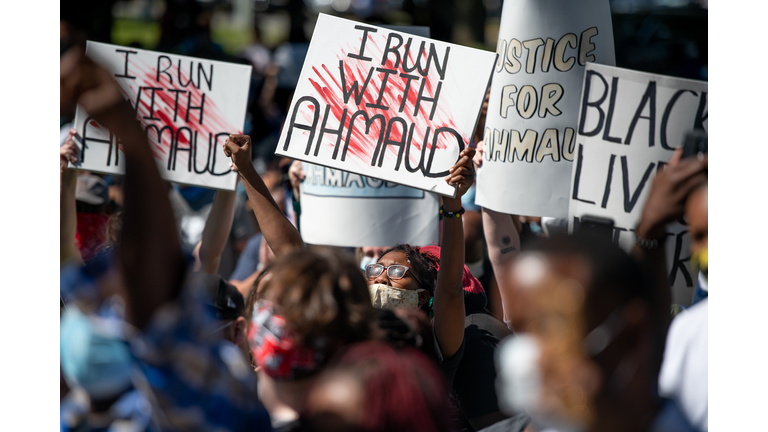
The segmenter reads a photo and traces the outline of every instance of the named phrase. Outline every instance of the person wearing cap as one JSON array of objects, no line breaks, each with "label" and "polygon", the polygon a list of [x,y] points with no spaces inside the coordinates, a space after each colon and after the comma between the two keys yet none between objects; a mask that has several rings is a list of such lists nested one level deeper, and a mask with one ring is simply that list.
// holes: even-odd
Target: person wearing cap
[{"label": "person wearing cap", "polygon": [[99,176],[86,172],[79,172],[68,168],[68,163],[77,164],[79,156],[79,149],[74,141],[75,129],[70,129],[64,145],[60,148],[61,212],[61,234],[62,262],[72,258],[81,259],[86,262],[90,260],[107,239],[107,228],[111,217],[108,212],[109,196],[109,188],[106,182]]},{"label": "person wearing cap", "polygon": [[214,332],[222,332],[222,337],[232,343],[239,346],[245,341],[247,329],[247,321],[245,317],[245,305],[243,297],[239,292],[236,287],[226,281],[218,274],[214,275],[205,273],[195,273],[195,275],[205,287],[209,297],[209,306],[218,322]]}]

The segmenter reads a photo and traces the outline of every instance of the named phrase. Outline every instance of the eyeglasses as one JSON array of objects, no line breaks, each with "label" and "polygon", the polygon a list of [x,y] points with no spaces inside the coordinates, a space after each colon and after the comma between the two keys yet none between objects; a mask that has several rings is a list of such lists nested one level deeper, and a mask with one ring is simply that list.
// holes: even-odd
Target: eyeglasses
[{"label": "eyeglasses", "polygon": [[386,268],[388,278],[394,280],[398,280],[404,277],[406,272],[410,269],[407,266],[394,264],[387,267],[380,264],[371,264],[366,267],[366,276],[369,280],[379,276]]}]

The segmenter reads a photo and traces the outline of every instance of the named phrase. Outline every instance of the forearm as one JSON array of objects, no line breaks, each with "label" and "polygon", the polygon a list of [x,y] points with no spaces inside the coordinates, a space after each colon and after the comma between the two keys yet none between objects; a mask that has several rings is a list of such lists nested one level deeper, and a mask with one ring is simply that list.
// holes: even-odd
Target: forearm
[{"label": "forearm", "polygon": [[[463,341],[464,333],[464,302],[462,281],[464,264],[464,239],[462,218],[443,218],[443,226],[441,242],[440,270],[438,274],[433,304],[435,323],[435,332],[442,351],[445,357],[451,357],[458,351]],[[448,212],[457,212],[461,207],[460,199],[444,199],[444,209]]]},{"label": "forearm", "polygon": [[482,210],[483,226],[489,257],[493,268],[496,285],[500,299],[502,321],[510,322],[509,310],[515,296],[514,286],[511,282],[510,268],[520,252],[520,237],[515,221],[518,217],[483,208]]},{"label": "forearm", "polygon": [[97,120],[121,139],[125,154],[124,203],[123,224],[120,254],[129,302],[130,318],[137,327],[141,328],[148,322],[154,311],[164,303],[175,298],[180,290],[184,269],[184,264],[174,215],[168,198],[166,184],[161,177],[145,136],[128,103],[124,102],[100,116]]},{"label": "forearm", "polygon": [[82,258],[79,251],[76,246],[75,240],[77,227],[76,202],[75,194],[76,194],[77,171],[66,168],[62,172],[60,178],[60,263],[63,264],[68,261],[74,259],[82,263]]},{"label": "forearm", "polygon": [[[491,262],[496,275],[503,273],[503,270],[508,268],[519,253],[520,249],[520,237],[512,216],[484,208],[482,210],[483,228],[485,239],[488,249],[489,258]],[[500,287],[503,281],[499,280]]]},{"label": "forearm", "polygon": [[207,219],[202,238],[199,254],[202,266],[201,271],[211,274],[216,274],[219,268],[221,257],[232,227],[234,216],[236,197],[236,191],[231,191],[219,190],[217,194]]},{"label": "forearm", "polygon": [[671,319],[670,311],[671,305],[671,291],[666,260],[665,243],[659,240],[666,237],[665,227],[658,224],[651,224],[641,221],[638,225],[636,231],[643,239],[656,239],[658,243],[657,247],[653,249],[646,249],[642,248],[636,243],[633,248],[632,255],[637,259],[644,264],[651,283],[658,299],[659,309],[657,312],[661,321],[666,329]]},{"label": "forearm", "polygon": [[281,257],[297,249],[304,248],[304,242],[296,229],[284,215],[261,178],[252,166],[240,171],[240,175],[243,182],[253,211],[266,241],[274,253],[276,257]]}]

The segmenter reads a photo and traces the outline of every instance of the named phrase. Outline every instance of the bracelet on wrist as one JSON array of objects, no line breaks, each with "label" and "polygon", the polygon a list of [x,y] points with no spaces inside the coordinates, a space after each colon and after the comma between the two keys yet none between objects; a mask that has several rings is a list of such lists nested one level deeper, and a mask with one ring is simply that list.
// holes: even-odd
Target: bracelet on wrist
[{"label": "bracelet on wrist", "polygon": [[666,236],[663,236],[659,239],[646,238],[642,236],[636,231],[635,232],[636,239],[635,241],[637,245],[646,250],[654,250],[664,243]]},{"label": "bracelet on wrist", "polygon": [[439,210],[439,213],[441,217],[446,218],[458,218],[462,216],[465,212],[465,210],[462,206],[459,211],[453,212],[449,212],[445,210],[444,209],[442,205]]}]

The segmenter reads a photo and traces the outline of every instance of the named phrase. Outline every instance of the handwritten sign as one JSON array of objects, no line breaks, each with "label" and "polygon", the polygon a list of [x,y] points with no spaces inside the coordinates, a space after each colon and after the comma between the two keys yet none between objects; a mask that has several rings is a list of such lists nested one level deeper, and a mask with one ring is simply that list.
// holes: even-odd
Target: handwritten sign
[{"label": "handwritten sign", "polygon": [[504,2],[497,47],[498,59],[494,71],[483,140],[484,160],[478,175],[476,204],[500,212],[533,216],[566,217],[568,213],[568,196],[584,67],[589,62],[614,65],[615,61],[611,16],[608,0],[518,0]]},{"label": "handwritten sign", "polygon": [[[655,174],[672,157],[674,149],[681,146],[686,133],[696,129],[707,130],[707,82],[680,79],[588,63],[585,73],[573,170],[569,216],[570,228],[574,229],[583,214],[612,218],[615,223],[614,240],[629,251],[635,242],[634,230],[639,220]],[[689,269],[690,252],[687,228],[679,222],[667,226],[666,249],[674,302],[680,304],[690,304],[696,279]]]},{"label": "handwritten sign", "polygon": [[450,167],[457,161],[459,152],[468,146],[478,117],[495,59],[495,54],[321,14],[317,22],[297,88],[276,150],[276,154],[365,176],[451,196],[455,196],[455,189],[444,181]]},{"label": "handwritten sign", "polygon": [[[88,41],[86,51],[89,57],[112,73],[124,96],[132,105],[146,132],[161,173],[166,179],[175,182],[212,188],[234,190],[237,175],[229,169],[230,160],[223,153],[222,144],[230,133],[243,133],[248,91],[250,83],[251,67]],[[121,142],[112,133],[92,119],[79,105],[76,112],[75,126],[82,140],[81,163],[76,168],[103,173],[124,174],[124,160]]]},{"label": "handwritten sign", "polygon": [[306,163],[302,163],[306,177],[301,187],[301,208],[300,225],[302,237],[307,243],[346,247],[379,246],[383,247],[403,243],[415,245],[428,245],[438,242],[438,199],[435,194],[344,171]]}]

